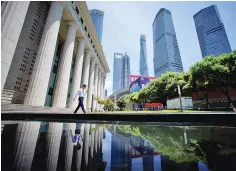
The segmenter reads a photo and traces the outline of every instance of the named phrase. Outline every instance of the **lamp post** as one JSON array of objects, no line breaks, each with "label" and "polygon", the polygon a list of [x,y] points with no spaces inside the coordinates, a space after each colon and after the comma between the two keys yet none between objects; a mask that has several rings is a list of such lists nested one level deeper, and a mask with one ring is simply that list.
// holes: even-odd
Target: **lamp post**
[{"label": "lamp post", "polygon": [[181,95],[180,86],[178,84],[178,92],[180,100],[180,107],[182,113],[183,111],[182,100]]}]

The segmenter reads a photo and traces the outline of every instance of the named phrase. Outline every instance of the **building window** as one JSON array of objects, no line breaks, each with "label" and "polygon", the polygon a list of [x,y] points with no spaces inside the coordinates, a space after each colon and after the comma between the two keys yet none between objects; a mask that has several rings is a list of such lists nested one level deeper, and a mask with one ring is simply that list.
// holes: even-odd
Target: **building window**
[{"label": "building window", "polygon": [[85,26],[84,28],[87,33],[87,27]]},{"label": "building window", "polygon": [[75,10],[78,15],[79,15],[79,11],[77,7],[76,6]]},{"label": "building window", "polygon": [[81,16],[80,21],[83,25],[84,22]]}]

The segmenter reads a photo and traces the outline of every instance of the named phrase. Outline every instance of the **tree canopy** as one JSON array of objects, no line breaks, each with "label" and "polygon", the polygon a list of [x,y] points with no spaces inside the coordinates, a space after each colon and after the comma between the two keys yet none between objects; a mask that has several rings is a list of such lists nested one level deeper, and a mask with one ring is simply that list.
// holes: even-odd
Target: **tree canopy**
[{"label": "tree canopy", "polygon": [[143,88],[139,92],[135,92],[127,95],[122,96],[117,102],[118,106],[124,108],[126,103],[138,103],[157,102],[161,102],[165,105],[167,100],[173,98],[178,97],[177,87],[179,84],[183,96],[192,96],[192,93],[196,91],[202,91],[208,105],[208,95],[209,91],[219,91],[223,93],[227,98],[229,103],[232,103],[229,95],[228,88],[229,87],[236,89],[236,50],[235,50],[228,54],[223,54],[219,56],[212,56],[206,57],[200,61],[190,67],[190,71],[184,72],[167,72],[163,74],[158,78],[150,82],[149,85]]}]

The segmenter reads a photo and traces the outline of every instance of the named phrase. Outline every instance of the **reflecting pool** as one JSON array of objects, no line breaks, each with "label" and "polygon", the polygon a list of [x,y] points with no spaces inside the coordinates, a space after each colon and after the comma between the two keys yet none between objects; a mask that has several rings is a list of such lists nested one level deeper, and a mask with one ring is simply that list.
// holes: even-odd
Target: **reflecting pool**
[{"label": "reflecting pool", "polygon": [[68,123],[50,122],[2,121],[2,131],[1,135],[2,143],[2,170],[30,170],[35,171],[39,170],[56,171],[76,171],[158,171],[232,171],[236,170],[236,127],[202,126],[191,125],[186,126],[175,124],[141,123],[103,123]]}]

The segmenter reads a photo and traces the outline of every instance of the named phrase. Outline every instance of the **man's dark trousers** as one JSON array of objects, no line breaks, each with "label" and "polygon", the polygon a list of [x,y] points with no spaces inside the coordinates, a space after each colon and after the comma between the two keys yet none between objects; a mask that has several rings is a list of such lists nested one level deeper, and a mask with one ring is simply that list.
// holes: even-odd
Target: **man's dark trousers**
[{"label": "man's dark trousers", "polygon": [[78,105],[75,111],[74,112],[74,113],[78,113],[77,112],[81,106],[83,112],[86,113],[86,111],[85,111],[83,102],[84,98],[83,97],[79,97],[78,101],[79,99],[79,101]]}]

